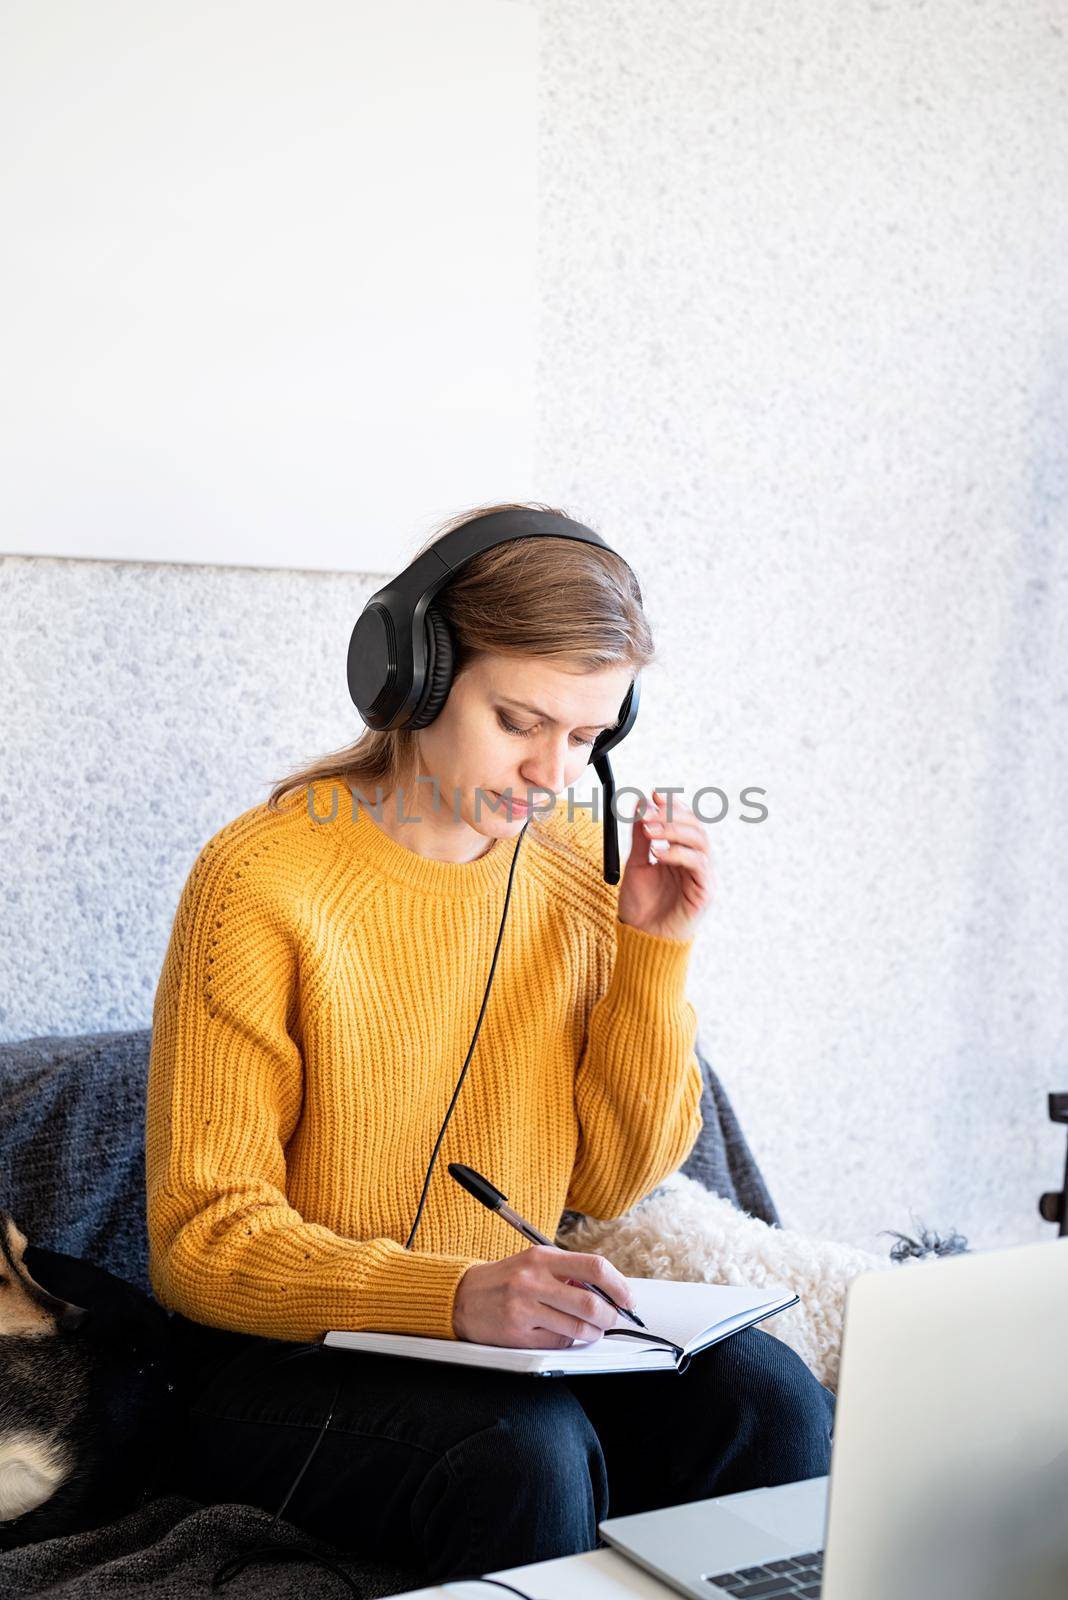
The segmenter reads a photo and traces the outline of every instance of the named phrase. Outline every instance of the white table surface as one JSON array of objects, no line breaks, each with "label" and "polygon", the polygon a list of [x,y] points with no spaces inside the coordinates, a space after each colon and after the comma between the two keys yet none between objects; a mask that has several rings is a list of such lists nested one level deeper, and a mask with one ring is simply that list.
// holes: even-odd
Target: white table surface
[{"label": "white table surface", "polygon": [[[487,1576],[503,1580],[522,1590],[534,1600],[666,1600],[672,1596],[679,1600],[678,1593],[612,1549],[599,1548],[588,1552],[491,1572]],[[424,1587],[394,1596],[393,1600],[464,1600],[510,1600],[508,1591],[490,1584],[465,1580]]]}]

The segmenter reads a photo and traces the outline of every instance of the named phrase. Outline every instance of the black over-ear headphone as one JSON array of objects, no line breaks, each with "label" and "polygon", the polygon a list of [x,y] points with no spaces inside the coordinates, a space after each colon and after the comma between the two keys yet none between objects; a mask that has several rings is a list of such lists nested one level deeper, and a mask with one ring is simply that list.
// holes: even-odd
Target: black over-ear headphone
[{"label": "black over-ear headphone", "polygon": [[[597,533],[576,521],[555,514],[523,509],[491,513],[475,517],[449,532],[370,598],[353,627],[348,649],[347,678],[350,695],[363,720],[373,729],[420,729],[430,724],[442,710],[452,685],[455,653],[453,640],[445,620],[432,603],[437,593],[475,556],[502,543],[532,537],[566,538],[611,549]],[[605,883],[618,884],[620,873],[617,823],[614,806],[615,785],[607,753],[623,739],[633,725],[639,704],[640,674],[636,674],[621,707],[617,724],[598,735],[589,756],[604,790],[603,873]]]}]

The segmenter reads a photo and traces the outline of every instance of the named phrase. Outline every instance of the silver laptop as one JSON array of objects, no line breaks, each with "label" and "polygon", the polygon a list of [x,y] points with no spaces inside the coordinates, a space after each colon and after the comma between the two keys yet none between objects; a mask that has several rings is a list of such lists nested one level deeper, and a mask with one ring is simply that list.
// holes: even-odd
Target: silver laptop
[{"label": "silver laptop", "polygon": [[849,1287],[830,1476],[605,1520],[599,1530],[605,1541],[685,1595],[702,1600],[788,1600],[998,1600],[1064,1600],[1068,1593],[1068,1242],[1067,1238],[1003,1250],[916,1262],[858,1277]]}]

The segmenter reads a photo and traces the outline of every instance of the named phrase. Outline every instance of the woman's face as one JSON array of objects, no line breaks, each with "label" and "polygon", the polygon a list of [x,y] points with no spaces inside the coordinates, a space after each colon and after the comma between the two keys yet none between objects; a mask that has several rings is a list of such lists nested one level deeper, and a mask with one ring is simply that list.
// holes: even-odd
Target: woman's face
[{"label": "woman's face", "polygon": [[[545,658],[483,654],[476,657],[453,683],[445,706],[434,722],[417,734],[421,775],[439,781],[441,823],[463,823],[485,838],[516,836],[531,810],[510,808],[502,797],[509,788],[516,802],[531,800],[535,809],[544,813],[551,807],[548,794],[562,795],[587,766],[593,741],[605,727],[614,726],[634,674],[628,666],[581,673]],[[410,814],[430,818],[433,810],[433,784],[424,781],[404,802]]]}]

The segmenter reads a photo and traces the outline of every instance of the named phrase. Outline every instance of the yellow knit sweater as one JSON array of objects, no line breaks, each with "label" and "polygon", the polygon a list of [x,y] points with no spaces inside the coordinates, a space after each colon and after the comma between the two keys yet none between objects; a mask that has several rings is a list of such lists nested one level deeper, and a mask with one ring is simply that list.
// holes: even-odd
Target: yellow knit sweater
[{"label": "yellow knit sweater", "polygon": [[155,1000],[145,1125],[149,1280],[160,1303],[204,1324],[304,1342],[332,1329],[383,1330],[456,1338],[451,1316],[457,1287],[468,1266],[528,1248],[521,1236],[461,1188],[446,1171],[449,1160],[471,1165],[505,1193],[516,1210],[552,1239],[565,1207],[603,1219],[623,1214],[687,1157],[701,1128],[695,1013],[684,992],[691,942],[653,936],[617,920],[618,889],[602,882],[600,825],[583,812],[568,820],[565,801],[522,838],[499,960],[479,1038],[441,1146],[412,1248],[405,1249],[433,1149],[475,1027],[493,955],[516,841],[499,839],[482,858],[462,865],[431,860],[389,837],[338,781],[292,795],[277,813],[260,804],[223,827],[203,846],[181,894]]}]

